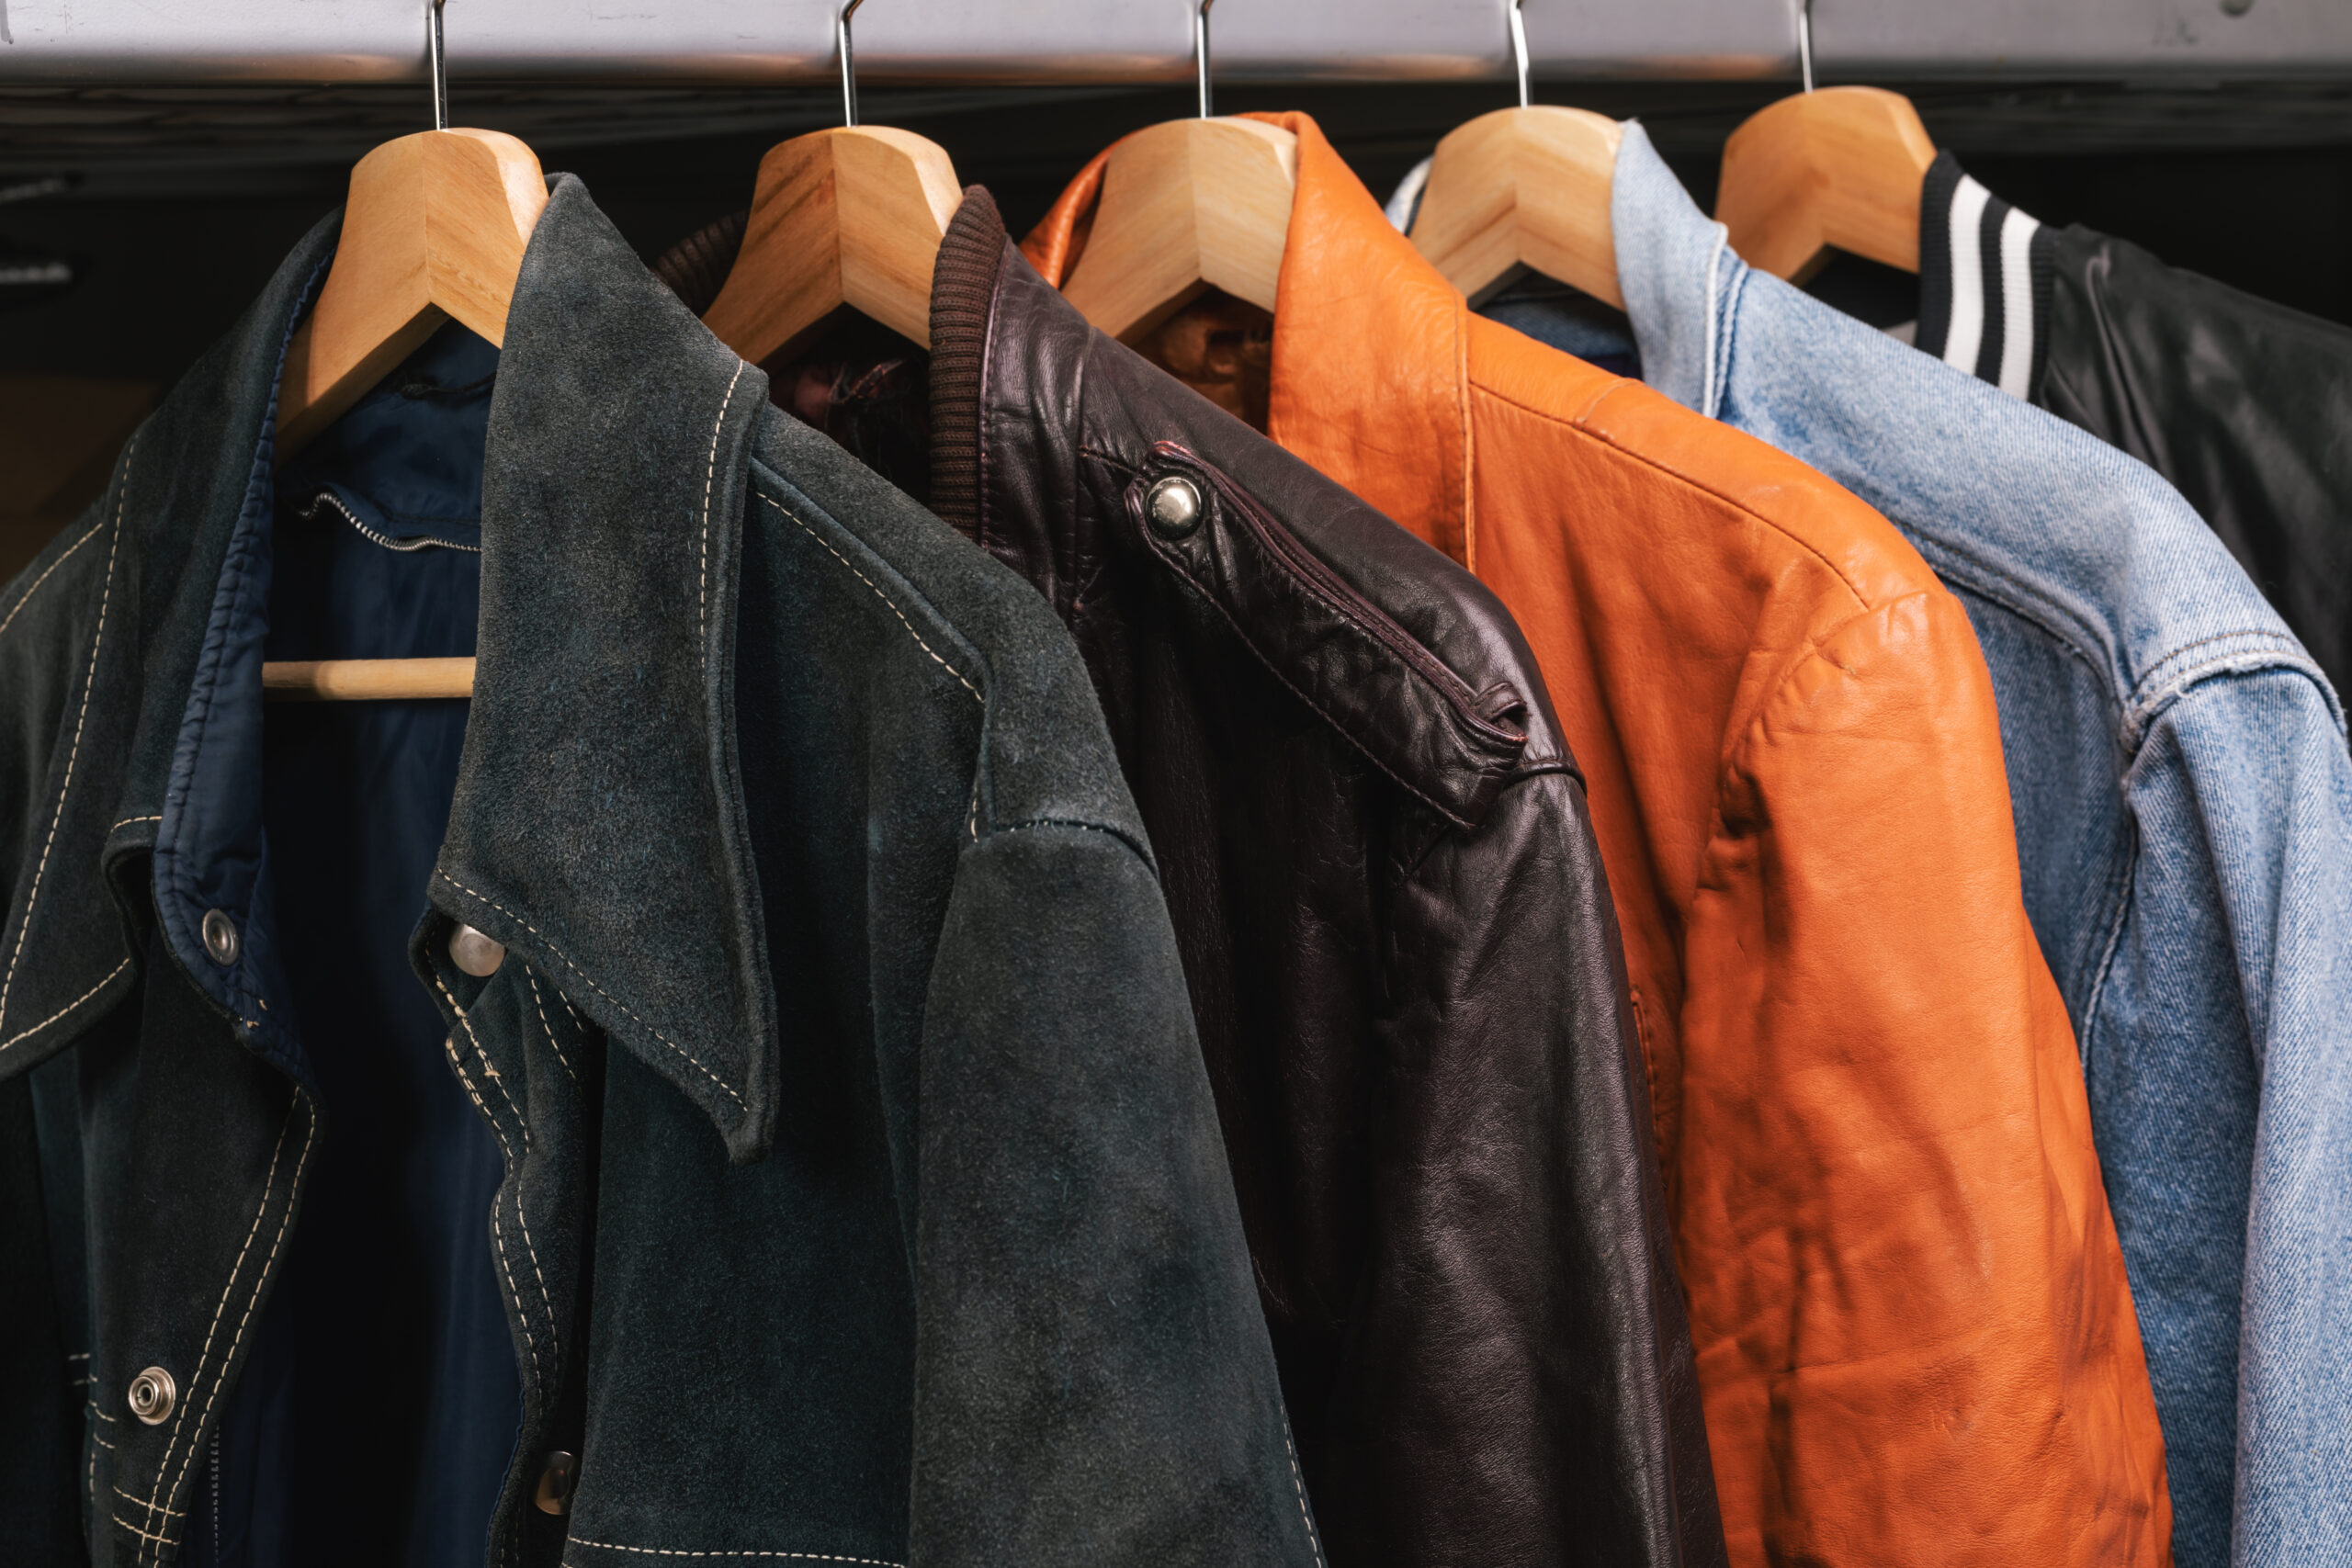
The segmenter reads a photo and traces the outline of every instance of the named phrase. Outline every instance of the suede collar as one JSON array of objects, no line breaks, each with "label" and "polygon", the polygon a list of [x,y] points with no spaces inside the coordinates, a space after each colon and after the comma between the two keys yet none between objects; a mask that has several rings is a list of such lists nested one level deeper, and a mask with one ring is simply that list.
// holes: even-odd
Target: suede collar
[{"label": "suede collar", "polygon": [[[488,931],[706,1111],[737,1159],[764,1151],[774,1126],[778,1028],[732,736],[734,580],[752,443],[766,400],[765,377],[723,347],[644,267],[575,178],[558,176],[526,256],[505,333],[485,448],[479,668],[455,804],[429,897],[442,915]],[[277,378],[286,347],[333,255],[340,215],[306,235],[237,327],[194,368],[133,440],[75,551],[107,551],[105,575],[76,630],[85,665],[46,786],[57,796],[40,877],[18,880],[4,930],[19,951],[4,1033],[55,1033],[0,1057],[5,1076],[59,1048],[125,988],[147,911],[134,856],[153,848],[153,912],[175,959],[256,1053],[303,1077],[260,942],[221,966],[202,942],[205,914],[221,910],[244,932],[269,929],[259,817],[235,792],[257,786]],[[112,942],[95,939],[84,914],[106,902],[110,871],[123,918]],[[420,945],[448,929],[428,916]]]},{"label": "suede collar", "polygon": [[[1277,288],[1268,435],[1320,471],[1358,476],[1354,488],[1365,502],[1475,570],[1465,301],[1399,232],[1308,115],[1292,112],[1247,116],[1292,131],[1298,139],[1297,182]],[[1101,194],[1108,149],[1087,164],[1023,243],[1023,253],[1048,282],[1059,288],[1082,254]]]}]

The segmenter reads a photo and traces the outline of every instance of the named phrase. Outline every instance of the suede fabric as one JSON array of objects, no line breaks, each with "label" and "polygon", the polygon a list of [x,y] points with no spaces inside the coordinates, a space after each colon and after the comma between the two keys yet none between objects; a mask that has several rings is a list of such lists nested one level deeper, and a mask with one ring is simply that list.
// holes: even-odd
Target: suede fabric
[{"label": "suede fabric", "polygon": [[[654,1558],[941,1563],[1319,1562],[1156,866],[1076,649],[1031,589],[825,440],[769,409],[764,377],[727,352],[647,273],[573,179],[557,179],[517,280],[483,442],[479,670],[448,823],[409,953],[447,1032],[447,1066],[496,1142],[503,1179],[471,1239],[493,1262],[521,1393],[520,1424],[480,1557],[486,1563],[642,1564]],[[25,1460],[0,1493],[8,1560],[150,1565],[179,1556],[205,1460],[254,1348],[331,1114],[323,1114],[273,932],[304,916],[272,877],[266,831],[240,826],[235,791],[267,779],[257,680],[271,566],[274,392],[284,346],[334,249],[333,219],[307,236],[241,323],[141,428],[99,503],[0,593],[0,1086],[16,1127],[26,1074],[51,1058],[74,1066],[74,1118],[34,1117],[40,1169],[81,1165],[88,1299],[51,1288],[58,1332],[39,1332],[40,1287],[75,1249],[52,1233],[72,1206],[10,1193],[0,1214],[0,1308],[31,1326],[0,1344],[0,1422]],[[154,1426],[133,1418],[124,1390],[148,1366],[173,1375],[175,1407]],[[463,974],[448,953],[459,920],[505,944],[487,978]],[[533,1506],[554,1452],[577,1457],[568,1515]],[[76,1448],[40,1436],[89,1381]],[[228,963],[201,943],[216,910],[244,938]],[[355,1420],[379,1367],[351,1346]],[[76,1496],[85,1540],[58,1538],[59,1499]]]}]

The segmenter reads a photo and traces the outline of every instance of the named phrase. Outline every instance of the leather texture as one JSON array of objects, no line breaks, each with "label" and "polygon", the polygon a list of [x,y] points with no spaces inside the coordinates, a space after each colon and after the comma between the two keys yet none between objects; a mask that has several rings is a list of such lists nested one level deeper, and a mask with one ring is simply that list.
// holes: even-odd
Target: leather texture
[{"label": "leather texture", "polygon": [[[1887,522],[1815,471],[1649,391],[1478,318],[1387,220],[1306,116],[1263,116],[1298,135],[1299,175],[1275,309],[1269,434],[1465,566],[1501,595],[1533,645],[1584,778],[1624,939],[1730,1553],[1737,1564],[2162,1563],[2169,1560],[2162,1445],[2069,1024],[2023,908],[1994,693],[1964,612]],[[1098,157],[1023,245],[1046,278],[1066,276],[1101,185]]]},{"label": "leather texture", "polygon": [[[1720,1563],[1724,1552],[1615,924],[1577,772],[1531,656],[1506,610],[1471,577],[1337,486],[1088,325],[1013,249],[985,191],[972,191],[947,233],[935,275],[932,322],[933,505],[1040,589],[1077,637],[1159,860],[1306,1483],[1334,1564]],[[1189,530],[1155,527],[1145,498],[1170,478],[1194,486],[1203,513]]]}]

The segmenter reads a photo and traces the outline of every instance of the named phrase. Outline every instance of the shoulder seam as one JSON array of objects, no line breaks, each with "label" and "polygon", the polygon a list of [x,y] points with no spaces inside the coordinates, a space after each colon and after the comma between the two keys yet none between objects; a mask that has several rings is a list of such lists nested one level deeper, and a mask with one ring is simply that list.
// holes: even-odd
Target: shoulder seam
[{"label": "shoulder seam", "polygon": [[[1840,566],[1811,542],[1793,533],[1787,525],[1716,486],[1624,446],[1589,427],[1583,421],[1627,383],[1623,379],[1603,389],[1578,415],[1572,417],[1523,402],[1473,378],[1472,390],[1598,445],[1699,492],[1713,497],[1776,533],[1821,563],[1833,575],[1864,610],[1877,607]],[[1856,505],[1869,506],[1858,498],[1851,498]]]}]

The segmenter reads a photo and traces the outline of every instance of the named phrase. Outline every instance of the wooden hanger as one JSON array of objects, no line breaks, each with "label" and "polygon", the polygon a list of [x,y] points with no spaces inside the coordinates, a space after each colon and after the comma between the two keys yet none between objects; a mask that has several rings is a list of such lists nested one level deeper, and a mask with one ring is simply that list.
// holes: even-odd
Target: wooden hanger
[{"label": "wooden hanger", "polygon": [[808,345],[842,306],[856,310],[927,349],[932,279],[942,238],[963,197],[949,155],[929,140],[904,130],[858,125],[849,18],[864,0],[848,0],[836,14],[836,39],[842,73],[845,125],[791,139],[771,150],[762,161],[744,241],[725,282],[703,318],[714,333],[744,359],[759,365]]},{"label": "wooden hanger", "polygon": [[1090,322],[1115,338],[1133,342],[1211,286],[1272,311],[1298,174],[1295,135],[1256,120],[1213,118],[1208,70],[1208,11],[1213,0],[1196,0],[1194,42],[1199,118],[1152,126],[1124,140],[1106,160],[1101,196],[1088,242],[1061,292]]},{"label": "wooden hanger", "polygon": [[1803,94],[1768,106],[1743,123],[1725,142],[1715,211],[1736,253],[1759,269],[1800,284],[1818,270],[1835,248],[1910,272],[1917,272],[1922,182],[1936,150],[1911,101],[1897,93],[1863,86],[1814,87],[1809,0],[1798,13]]},{"label": "wooden hanger", "polygon": [[[395,140],[376,149],[355,165],[337,252],[314,308],[288,345],[278,397],[277,456],[282,459],[332,423],[451,318],[500,346],[525,249],[547,200],[544,175],[531,149],[512,136],[484,130],[447,130],[447,88],[438,0],[427,0],[436,129]],[[337,700],[469,696],[475,662],[470,658],[266,662],[262,671],[266,697]]]},{"label": "wooden hanger", "polygon": [[1531,105],[1528,48],[1520,0],[1512,0],[1509,14],[1521,105],[1483,115],[1450,132],[1436,147],[1409,237],[1414,244],[1475,307],[1527,268],[1622,308],[1611,214],[1613,172],[1623,128],[1606,116],[1575,108]]}]

